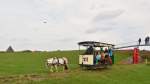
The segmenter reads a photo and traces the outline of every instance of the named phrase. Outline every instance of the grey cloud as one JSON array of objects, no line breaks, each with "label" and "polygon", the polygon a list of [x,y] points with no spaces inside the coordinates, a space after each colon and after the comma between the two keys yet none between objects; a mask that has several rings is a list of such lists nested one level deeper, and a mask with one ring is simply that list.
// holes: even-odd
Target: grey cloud
[{"label": "grey cloud", "polygon": [[103,32],[104,31],[105,32],[110,31],[115,28],[111,27],[98,27],[96,28],[92,28],[85,31],[86,34],[91,34],[96,33],[100,31]]},{"label": "grey cloud", "polygon": [[10,39],[10,41],[15,42],[21,42],[32,41],[30,39],[24,38],[14,38]]},{"label": "grey cloud", "polygon": [[85,31],[85,33],[89,34],[96,33],[100,31],[103,31],[101,32],[106,31],[104,32],[110,31],[116,27],[114,26],[118,25],[114,22],[113,21],[112,19],[116,18],[125,12],[123,11],[125,10],[117,9],[119,10],[107,11],[99,13],[96,17],[94,17],[93,21],[94,25],[93,28],[91,28]]},{"label": "grey cloud", "polygon": [[73,37],[69,37],[67,38],[63,38],[56,41],[65,42],[69,42],[77,40],[77,38]]},{"label": "grey cloud", "polygon": [[89,29],[85,31],[85,33],[90,34],[98,32],[100,30],[97,28],[92,28],[94,29]]},{"label": "grey cloud", "polygon": [[108,21],[106,22],[101,22],[94,24],[94,26],[93,27],[86,30],[85,33],[88,34],[96,33],[102,31],[100,32],[105,32],[114,30],[115,29],[119,27],[117,27],[118,23],[112,21]]},{"label": "grey cloud", "polygon": [[96,22],[104,20],[113,19],[119,16],[125,12],[124,10],[120,9],[116,10],[110,11],[105,11],[100,13],[95,17],[93,21]]}]

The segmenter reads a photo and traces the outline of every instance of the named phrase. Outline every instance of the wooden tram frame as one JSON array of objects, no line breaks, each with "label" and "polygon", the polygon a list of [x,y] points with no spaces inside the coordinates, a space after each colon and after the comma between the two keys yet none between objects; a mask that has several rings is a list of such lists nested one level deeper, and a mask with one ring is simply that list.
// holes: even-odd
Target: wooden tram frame
[{"label": "wooden tram frame", "polygon": [[[93,69],[101,68],[105,68],[110,64],[94,64],[94,55],[95,51],[92,52],[94,53],[89,55],[85,54],[81,54],[80,51],[80,49],[81,51],[80,46],[86,47],[88,47],[92,46],[93,48],[97,48],[97,47],[102,48],[106,47],[104,48],[111,48],[113,52],[114,50],[114,46],[116,45],[101,42],[91,41],[82,41],[84,42],[80,42],[78,43],[79,47],[79,64],[82,68]],[[87,57],[87,59],[90,59],[89,62],[85,63],[87,62],[83,62],[84,60],[83,61],[84,57]],[[114,60],[114,56],[113,59]],[[114,61],[112,62],[114,63]]]}]

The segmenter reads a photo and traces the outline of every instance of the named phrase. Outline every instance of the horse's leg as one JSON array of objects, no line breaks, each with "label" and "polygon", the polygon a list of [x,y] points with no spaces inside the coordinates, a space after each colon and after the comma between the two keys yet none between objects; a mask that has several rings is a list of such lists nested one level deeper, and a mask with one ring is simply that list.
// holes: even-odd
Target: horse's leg
[{"label": "horse's leg", "polygon": [[45,64],[46,69],[48,69],[48,63],[46,61]]},{"label": "horse's leg", "polygon": [[64,71],[64,65],[62,64],[58,65],[60,66],[60,70],[63,71]]},{"label": "horse's leg", "polygon": [[68,70],[68,64],[65,64],[65,70]]},{"label": "horse's leg", "polygon": [[62,66],[62,71],[66,70],[65,69],[64,64],[60,65]]},{"label": "horse's leg", "polygon": [[58,72],[58,70],[57,65],[54,65],[56,72]]},{"label": "horse's leg", "polygon": [[51,65],[50,68],[50,72],[53,72],[53,65]]},{"label": "horse's leg", "polygon": [[58,66],[60,67],[60,71],[63,71],[63,65],[61,64]]},{"label": "horse's leg", "polygon": [[68,70],[68,66],[65,60],[64,61],[64,70]]}]

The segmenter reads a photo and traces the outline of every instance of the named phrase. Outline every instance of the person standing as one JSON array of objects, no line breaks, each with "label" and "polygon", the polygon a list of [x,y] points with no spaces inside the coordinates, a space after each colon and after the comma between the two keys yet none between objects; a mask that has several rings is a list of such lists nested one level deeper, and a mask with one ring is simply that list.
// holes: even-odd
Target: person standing
[{"label": "person standing", "polygon": [[141,43],[141,38],[139,38],[138,43],[139,41],[139,46]]},{"label": "person standing", "polygon": [[147,38],[147,44],[149,44],[150,37],[148,35]]},{"label": "person standing", "polygon": [[96,59],[96,64],[99,64],[101,59],[101,56],[99,52],[97,52]]},{"label": "person standing", "polygon": [[150,40],[150,37],[148,35],[145,39],[145,45],[148,45]]},{"label": "person standing", "polygon": [[147,36],[145,39],[145,45],[147,45]]}]

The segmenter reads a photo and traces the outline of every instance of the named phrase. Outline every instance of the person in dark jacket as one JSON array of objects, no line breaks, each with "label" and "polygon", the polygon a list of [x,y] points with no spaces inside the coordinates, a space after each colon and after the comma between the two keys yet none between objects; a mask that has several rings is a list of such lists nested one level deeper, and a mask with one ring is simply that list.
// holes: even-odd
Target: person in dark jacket
[{"label": "person in dark jacket", "polygon": [[140,37],[138,41],[139,45],[141,44],[141,39]]},{"label": "person in dark jacket", "polygon": [[86,50],[85,54],[93,54],[94,50],[95,49],[91,46]]},{"label": "person in dark jacket", "polygon": [[148,45],[149,43],[150,37],[148,35],[145,39],[145,45]]},{"label": "person in dark jacket", "polygon": [[145,39],[145,45],[147,45],[147,36]]},{"label": "person in dark jacket", "polygon": [[150,38],[148,35],[147,40],[147,44],[149,44]]}]

